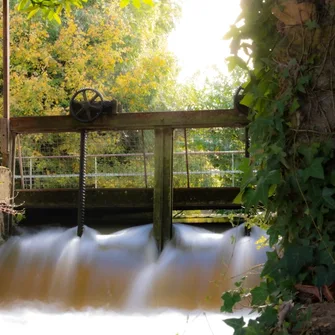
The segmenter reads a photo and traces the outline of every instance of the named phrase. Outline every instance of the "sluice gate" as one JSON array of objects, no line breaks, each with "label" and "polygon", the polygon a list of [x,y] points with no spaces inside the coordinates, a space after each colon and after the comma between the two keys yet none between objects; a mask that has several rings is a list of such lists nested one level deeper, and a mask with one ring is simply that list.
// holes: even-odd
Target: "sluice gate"
[{"label": "sluice gate", "polygon": [[[46,210],[50,208],[75,208],[78,200],[79,134],[83,131],[88,131],[87,178],[87,207],[115,211],[129,211],[139,209],[152,212],[155,237],[160,250],[171,237],[172,209],[199,209],[236,208],[232,201],[238,192],[238,185],[235,181],[238,173],[234,157],[244,157],[247,149],[240,151],[215,149],[210,152],[196,150],[196,143],[190,144],[191,132],[196,138],[199,131],[219,129],[222,133],[229,128],[245,128],[248,122],[246,116],[237,110],[214,110],[140,113],[118,113],[118,108],[111,109],[111,113],[100,113],[91,123],[68,116],[22,117],[10,119],[11,165],[16,184],[16,203],[22,203],[28,214],[39,208]],[[34,155],[33,146],[46,134],[53,134],[52,140],[43,143],[42,154]],[[217,168],[220,155],[230,158],[231,168],[222,172]],[[206,154],[211,156],[211,167],[208,171],[208,162],[192,161],[195,157],[202,157]],[[45,162],[45,158],[54,159],[58,157],[59,161],[53,164],[54,172],[50,170]],[[64,150],[48,155],[58,140],[57,149],[64,143]],[[211,185],[203,175],[211,177],[217,175],[217,185]],[[230,185],[224,185],[223,174],[230,174]],[[122,166],[126,171],[116,173],[114,168]],[[61,182],[62,191],[58,189],[57,180]],[[39,173],[33,173],[37,165],[40,169]],[[119,144],[123,146],[124,152],[117,149]],[[129,145],[130,140],[134,142],[135,149]],[[44,185],[40,184],[42,179],[49,181]],[[125,180],[120,186],[115,181]],[[6,127],[2,126],[2,133],[6,133]],[[104,171],[99,170],[98,166],[104,166]],[[130,171],[136,165],[136,171]],[[184,171],[179,170],[182,164]],[[106,148],[112,148],[108,153]]]}]

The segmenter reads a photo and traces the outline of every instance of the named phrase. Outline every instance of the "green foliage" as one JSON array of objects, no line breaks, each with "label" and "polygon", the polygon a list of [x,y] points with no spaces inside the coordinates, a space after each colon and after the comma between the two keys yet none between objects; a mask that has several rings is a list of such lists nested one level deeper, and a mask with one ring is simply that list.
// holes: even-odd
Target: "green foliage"
[{"label": "green foliage", "polygon": [[[50,21],[54,21],[58,24],[61,24],[61,17],[65,12],[68,16],[72,12],[73,8],[77,8],[82,9],[84,5],[89,0],[20,0],[17,6],[17,10],[22,12],[26,14],[28,20],[40,13],[44,19]],[[151,7],[155,5],[153,0],[120,0],[119,4],[120,8],[124,8],[131,4],[138,10],[142,5]]]},{"label": "green foliage", "polygon": [[[249,213],[262,213],[262,224],[268,226],[269,243],[275,250],[267,253],[267,259],[261,275],[262,283],[250,291],[252,307],[261,315],[254,320],[250,320],[246,328],[240,320],[232,325],[236,334],[289,334],[297,324],[303,322],[299,318],[299,296],[296,284],[314,286],[320,289],[324,285],[331,286],[335,281],[335,244],[334,210],[335,206],[334,172],[334,136],[335,124],[332,117],[332,97],[318,94],[320,88],[329,94],[333,89],[330,73],[333,69],[329,56],[335,47],[330,44],[333,19],[333,6],[324,4],[282,2],[254,0],[241,2],[242,12],[236,25],[232,27],[226,37],[232,39],[231,47],[233,55],[229,59],[230,67],[250,67],[250,78],[244,85],[244,96],[240,104],[249,107],[249,134],[251,139],[250,160],[240,167],[244,173],[241,190],[236,200],[242,202]],[[278,312],[283,305],[291,300],[296,304],[282,323],[278,322]],[[241,49],[252,59],[246,63],[236,54]],[[225,307],[226,301],[231,310],[232,295],[223,295]],[[303,6],[307,17],[301,17],[296,6]],[[320,104],[322,99],[331,105]],[[238,296],[234,293],[233,298],[238,302]]]}]

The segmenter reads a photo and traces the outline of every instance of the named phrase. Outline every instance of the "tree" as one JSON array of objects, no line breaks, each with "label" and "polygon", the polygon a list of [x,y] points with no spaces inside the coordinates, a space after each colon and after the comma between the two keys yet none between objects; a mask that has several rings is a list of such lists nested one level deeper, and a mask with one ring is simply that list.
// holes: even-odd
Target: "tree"
[{"label": "tree", "polygon": [[172,27],[172,18],[179,11],[173,2],[165,1],[160,5],[153,8],[142,8],[137,14],[131,7],[123,10],[113,1],[108,2],[94,2],[89,9],[84,9],[65,18],[62,26],[41,21],[27,21],[25,15],[12,11],[11,47],[11,90],[12,112],[13,116],[67,114],[70,97],[81,87],[93,87],[102,92],[107,99],[117,98],[123,105],[125,111],[138,111],[151,108],[152,101],[159,92],[159,87],[166,79],[171,81],[177,75],[174,58],[167,52],[165,37]]},{"label": "tree", "polygon": [[[27,20],[26,15],[12,10],[11,51],[11,115],[16,116],[69,114],[69,100],[75,91],[83,87],[93,87],[99,90],[107,100],[116,99],[122,103],[124,112],[135,112],[155,109],[155,96],[164,94],[163,89],[167,81],[171,87],[177,74],[174,57],[167,52],[166,37],[173,25],[180,8],[172,1],[166,0],[154,7],[143,7],[139,10],[129,7],[123,9],[114,1],[96,1],[90,4],[90,8],[74,12],[64,17],[62,25],[35,19]],[[65,135],[37,135],[24,137],[24,155],[39,154],[32,149],[39,147],[38,152],[45,155],[70,155],[78,151],[78,139]],[[126,134],[101,134],[91,134],[89,152],[94,153],[95,148],[99,148],[100,153],[118,152],[118,146],[125,147]],[[48,167],[42,159],[34,161],[34,170],[51,173],[60,167],[52,163]],[[78,164],[68,159],[64,164],[63,170],[77,170]],[[114,159],[114,168],[120,163]],[[139,144],[141,137],[135,136]],[[127,163],[123,158],[123,169]],[[89,160],[89,167],[93,163]]]},{"label": "tree", "polygon": [[[24,12],[28,14],[27,18],[29,19],[33,17],[38,14],[40,14],[46,19],[50,21],[54,21],[60,24],[61,22],[61,16],[65,10],[66,14],[70,14],[73,8],[83,8],[84,4],[88,2],[87,0],[24,0],[20,0],[17,7],[19,11]],[[153,4],[153,0],[131,0],[131,4],[136,8],[139,9],[142,4],[152,7],[154,3]],[[130,4],[130,0],[120,0],[120,7],[123,8]]]},{"label": "tree", "polygon": [[[332,289],[335,279],[335,246],[334,211],[335,207],[334,156],[334,135],[335,123],[333,106],[334,96],[332,74],[334,70],[333,51],[334,1],[302,1],[283,0],[279,2],[270,0],[245,0],[241,3],[242,11],[240,18],[244,23],[238,22],[231,30],[227,37],[232,39],[232,50],[235,55],[230,58],[231,65],[248,66],[237,55],[238,50],[245,50],[253,60],[250,79],[244,86],[244,97],[240,103],[250,108],[251,161],[245,168],[241,197],[247,210],[265,211],[265,219],[268,226],[269,242],[274,249],[269,254],[261,275],[263,282],[251,291],[252,304],[261,314],[245,328],[243,320],[227,320],[235,329],[235,334],[284,334],[307,331],[310,325],[302,322],[306,316],[298,311],[307,294],[308,299],[319,301],[332,301],[335,293]],[[229,304],[229,299],[224,301],[223,311]],[[232,298],[232,293],[223,297]],[[333,333],[330,327],[327,333]]]}]

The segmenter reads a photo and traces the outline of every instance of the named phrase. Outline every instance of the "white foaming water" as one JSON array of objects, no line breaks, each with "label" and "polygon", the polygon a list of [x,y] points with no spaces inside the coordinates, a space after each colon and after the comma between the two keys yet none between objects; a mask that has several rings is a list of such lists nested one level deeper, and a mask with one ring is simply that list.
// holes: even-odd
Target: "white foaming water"
[{"label": "white foaming water", "polygon": [[[222,321],[224,315],[214,313],[220,309],[222,292],[233,287],[233,283],[246,274],[250,268],[265,261],[265,250],[256,250],[255,242],[264,232],[253,227],[250,236],[244,236],[244,225],[234,228],[222,234],[215,234],[203,229],[182,225],[174,225],[174,237],[159,256],[152,235],[152,225],[126,229],[110,235],[102,235],[87,226],[81,239],[76,236],[76,229],[50,229],[36,233],[13,237],[0,247],[0,329],[9,329],[12,333],[25,332],[39,334],[48,329],[48,333],[57,333],[70,327],[84,334],[102,329],[121,334],[175,334],[232,334]],[[246,282],[247,285],[255,285],[259,279],[258,274],[250,274]]]},{"label": "white foaming water", "polygon": [[[0,310],[0,329],[4,334],[9,333],[12,335],[26,334],[39,335],[54,335],[75,333],[81,335],[102,334],[133,335],[133,334],[144,335],[229,335],[233,333],[232,328],[228,327],[222,320],[233,316],[211,312],[199,311],[165,310],[146,310],[145,313],[121,313],[100,309],[88,309],[81,311],[63,311],[54,306],[46,305],[37,305],[36,303],[17,306],[13,306],[8,310]],[[251,318],[247,311],[242,311],[233,315],[239,317],[243,315],[246,319]]]}]

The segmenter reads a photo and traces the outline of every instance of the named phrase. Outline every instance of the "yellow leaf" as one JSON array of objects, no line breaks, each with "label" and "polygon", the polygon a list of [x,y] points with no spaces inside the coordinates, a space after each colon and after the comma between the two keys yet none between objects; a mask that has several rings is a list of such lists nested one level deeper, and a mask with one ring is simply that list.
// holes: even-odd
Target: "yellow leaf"
[{"label": "yellow leaf", "polygon": [[37,14],[37,12],[41,9],[38,7],[30,11],[27,17],[29,19],[33,17],[33,16]]},{"label": "yellow leaf", "polygon": [[132,3],[135,8],[140,8],[141,4],[141,1],[139,0],[132,0]]},{"label": "yellow leaf", "polygon": [[150,6],[154,6],[154,1],[152,0],[143,0],[143,4],[144,3]]},{"label": "yellow leaf", "polygon": [[120,3],[120,7],[123,8],[127,6],[128,6],[130,0],[121,0]]}]

